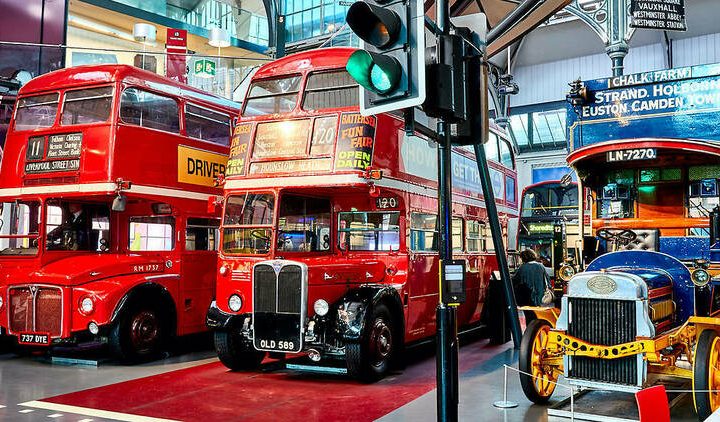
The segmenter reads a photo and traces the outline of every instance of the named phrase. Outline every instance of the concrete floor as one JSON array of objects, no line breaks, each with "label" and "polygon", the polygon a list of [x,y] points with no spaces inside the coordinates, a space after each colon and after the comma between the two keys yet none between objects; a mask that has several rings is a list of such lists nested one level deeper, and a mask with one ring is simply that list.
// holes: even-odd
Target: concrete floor
[{"label": "concrete floor", "polygon": [[[381,422],[410,421],[430,421],[435,420],[434,359],[432,346],[419,348],[410,353],[407,368],[376,384],[359,385],[343,377],[321,375],[307,376],[284,370],[248,374],[228,373],[216,360],[205,339],[189,339],[190,345],[181,346],[183,353],[137,366],[126,366],[103,360],[98,366],[70,366],[53,364],[46,358],[16,356],[12,354],[0,354],[0,421],[108,421],[113,420],[146,421],[177,420],[169,410],[181,406],[189,406],[181,420],[219,420],[341,420],[332,403],[345,408],[342,420],[367,420],[376,419],[367,403],[372,400],[384,401],[388,411],[379,413]],[[533,405],[523,397],[516,372],[508,374],[508,399],[518,403],[518,408],[503,410],[493,407],[491,403],[502,399],[503,365],[517,366],[518,353],[509,344],[491,347],[486,340],[468,339],[460,351],[460,395],[459,416],[462,421],[526,421],[569,420],[555,417],[548,419],[546,407]],[[308,392],[289,394],[310,396],[311,403],[316,403],[321,396],[328,402],[325,408],[319,407],[312,413],[309,409],[315,405],[286,398],[281,407],[308,409],[284,413],[278,408],[278,394],[258,390],[257,385],[280,389],[299,388],[301,392],[306,384]],[[117,413],[80,414],[73,408],[64,408],[43,399],[75,393],[83,398],[78,403],[93,403],[92,409],[121,411]],[[688,395],[673,410],[673,421],[696,421],[692,408],[692,399]],[[255,413],[245,413],[242,406],[233,406],[233,397],[241,401],[256,390],[259,397],[253,404]],[[176,402],[167,397],[157,398],[165,392],[169,394],[167,384],[184,391],[199,385],[197,392],[179,394]],[[568,397],[568,392],[558,388],[553,399],[555,403]],[[227,413],[213,401],[221,401],[236,413]],[[138,385],[148,392],[127,391],[122,388],[136,390]],[[216,381],[220,386],[215,390],[208,384]],[[392,402],[405,403],[395,410]],[[264,405],[268,405],[269,412],[261,412]],[[243,385],[247,387],[243,390],[232,390]],[[74,395],[64,401],[72,403]]]}]

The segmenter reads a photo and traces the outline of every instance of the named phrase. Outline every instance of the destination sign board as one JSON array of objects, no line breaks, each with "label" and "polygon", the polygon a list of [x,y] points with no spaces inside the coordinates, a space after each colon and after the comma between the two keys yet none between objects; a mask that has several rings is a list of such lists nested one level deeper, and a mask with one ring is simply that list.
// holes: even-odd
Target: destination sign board
[{"label": "destination sign board", "polygon": [[636,28],[662,30],[685,31],[687,30],[685,15],[684,0],[631,0],[631,19],[630,26]]},{"label": "destination sign board", "polygon": [[79,169],[82,144],[82,133],[73,133],[69,134],[64,134],[50,135],[47,139],[43,136],[33,137],[29,137],[25,156],[26,160],[25,169],[25,174],[32,174],[53,172],[60,171],[73,171]]},{"label": "destination sign board", "polygon": [[584,83],[589,95],[588,100],[582,105],[567,104],[567,116],[568,138],[572,149],[607,141],[644,138],[688,139],[714,141],[720,139],[720,115],[717,111],[720,107],[720,65],[714,64],[633,74],[588,81]]}]

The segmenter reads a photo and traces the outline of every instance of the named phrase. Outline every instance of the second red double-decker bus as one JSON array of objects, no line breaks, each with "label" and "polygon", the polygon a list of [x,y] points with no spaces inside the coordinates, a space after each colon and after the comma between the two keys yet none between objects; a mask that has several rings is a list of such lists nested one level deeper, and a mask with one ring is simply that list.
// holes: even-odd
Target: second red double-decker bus
[{"label": "second red double-decker bus", "polygon": [[170,336],[205,331],[204,315],[214,293],[218,216],[208,212],[207,200],[221,191],[213,185],[215,177],[224,172],[233,120],[239,109],[236,104],[131,66],[109,65],[72,68],[49,73],[27,83],[20,91],[5,145],[5,155],[0,172],[0,330],[23,346],[53,346],[89,342],[107,342],[118,357],[132,359],[153,355]]},{"label": "second red double-decker bus", "polygon": [[[231,369],[253,368],[267,355],[306,353],[313,362],[332,360],[343,362],[350,376],[370,381],[382,377],[406,344],[427,338],[435,333],[435,309],[438,302],[438,260],[437,150],[435,144],[422,136],[405,134],[402,120],[390,115],[363,117],[358,112],[358,87],[343,67],[354,49],[334,48],[292,55],[261,67],[254,76],[234,135],[226,174],[217,299],[208,312],[208,324],[216,330],[216,348],[221,361]],[[467,261],[467,302],[459,307],[458,322],[461,327],[480,322],[487,296],[491,270],[497,267],[488,230],[476,163],[470,148],[458,148],[453,151],[454,196],[452,225],[454,257]],[[512,153],[505,139],[494,134],[488,147],[493,184],[503,218],[516,216],[517,203]]]}]

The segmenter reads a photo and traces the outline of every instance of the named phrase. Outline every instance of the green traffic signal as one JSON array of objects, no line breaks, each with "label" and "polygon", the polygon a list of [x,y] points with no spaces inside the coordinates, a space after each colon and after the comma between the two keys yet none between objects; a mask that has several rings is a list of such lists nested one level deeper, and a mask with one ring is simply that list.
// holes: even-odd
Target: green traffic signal
[{"label": "green traffic signal", "polygon": [[394,57],[385,55],[370,53],[364,50],[357,50],[349,57],[346,68],[350,75],[364,88],[379,94],[385,94],[392,91],[397,85],[401,77],[402,71],[400,64]]}]

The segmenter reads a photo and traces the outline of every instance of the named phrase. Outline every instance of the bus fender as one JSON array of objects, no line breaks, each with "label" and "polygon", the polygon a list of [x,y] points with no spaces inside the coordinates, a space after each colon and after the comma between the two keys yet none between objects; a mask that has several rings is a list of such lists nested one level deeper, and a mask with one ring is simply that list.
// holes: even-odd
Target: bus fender
[{"label": "bus fender", "polygon": [[399,344],[403,344],[405,322],[402,302],[400,296],[394,287],[386,285],[363,285],[349,291],[338,301],[337,312],[337,320],[338,330],[345,342],[360,342],[364,333],[364,328],[372,314],[372,308],[380,304],[384,304],[395,319],[394,324],[396,338],[400,340]]},{"label": "bus fender", "polygon": [[537,319],[546,320],[553,328],[556,326],[560,311],[558,308],[551,307],[529,306],[519,306],[518,310],[526,311],[530,311],[534,313]]},{"label": "bus fender", "polygon": [[110,324],[115,323],[122,313],[139,303],[144,303],[151,304],[164,312],[168,319],[170,326],[170,333],[176,333],[177,313],[175,303],[170,292],[163,286],[155,283],[147,282],[135,286],[122,297],[116,306],[110,318]]}]

